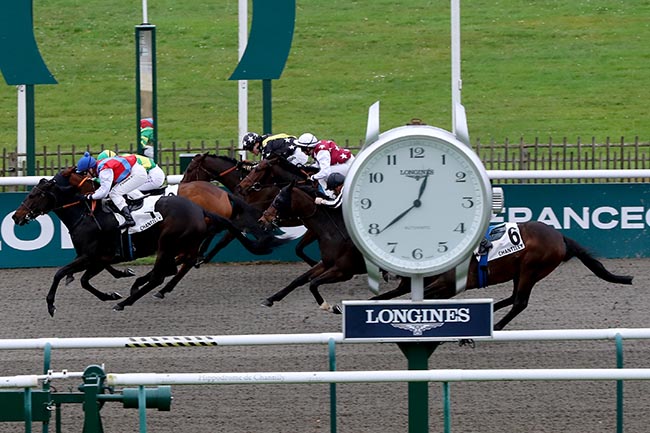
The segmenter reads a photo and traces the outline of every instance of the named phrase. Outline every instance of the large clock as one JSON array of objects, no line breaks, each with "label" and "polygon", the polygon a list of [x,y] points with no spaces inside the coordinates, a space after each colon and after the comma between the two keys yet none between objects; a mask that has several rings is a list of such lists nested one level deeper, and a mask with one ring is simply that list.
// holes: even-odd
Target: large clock
[{"label": "large clock", "polygon": [[355,244],[366,258],[382,269],[404,276],[424,276],[442,273],[468,261],[487,230],[492,212],[492,190],[487,173],[476,153],[448,131],[427,125],[410,125],[393,129],[379,135],[378,140],[360,152],[346,177],[343,192],[343,213],[346,226]]}]

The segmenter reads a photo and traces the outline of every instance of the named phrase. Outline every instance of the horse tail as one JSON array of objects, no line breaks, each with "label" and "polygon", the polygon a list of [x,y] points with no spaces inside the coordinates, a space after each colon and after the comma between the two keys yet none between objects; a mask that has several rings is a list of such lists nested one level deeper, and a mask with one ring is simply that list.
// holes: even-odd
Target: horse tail
[{"label": "horse tail", "polygon": [[591,255],[586,249],[573,239],[564,236],[564,242],[566,246],[566,254],[563,261],[567,261],[573,257],[577,257],[580,261],[598,277],[608,282],[620,284],[632,284],[633,276],[621,276],[613,274],[606,269],[603,264]]},{"label": "horse tail", "polygon": [[286,242],[285,240],[277,238],[270,234],[264,238],[258,239],[250,239],[228,219],[214,213],[204,210],[204,214],[208,227],[209,234],[215,234],[225,230],[227,230],[234,235],[247,250],[253,254],[258,255],[264,255],[269,254],[278,246]]}]

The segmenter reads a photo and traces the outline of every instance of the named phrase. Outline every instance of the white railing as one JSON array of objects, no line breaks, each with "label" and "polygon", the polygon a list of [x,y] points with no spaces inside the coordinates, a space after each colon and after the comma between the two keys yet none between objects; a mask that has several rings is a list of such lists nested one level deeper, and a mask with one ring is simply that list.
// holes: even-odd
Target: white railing
[{"label": "white railing", "polygon": [[[599,170],[487,170],[488,177],[491,179],[562,179],[571,178],[582,179],[605,178],[646,178],[650,177],[650,169],[614,170],[604,170]],[[0,186],[31,186],[35,185],[43,178],[51,178],[51,176],[18,176],[14,177],[0,177]],[[166,177],[169,184],[178,184],[182,178],[182,175],[170,175]]]}]

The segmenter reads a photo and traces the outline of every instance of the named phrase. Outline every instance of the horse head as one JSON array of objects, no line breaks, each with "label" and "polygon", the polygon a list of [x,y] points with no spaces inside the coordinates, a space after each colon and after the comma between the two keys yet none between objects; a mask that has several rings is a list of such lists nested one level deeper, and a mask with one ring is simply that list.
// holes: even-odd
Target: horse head
[{"label": "horse head", "polygon": [[61,208],[72,203],[80,203],[77,199],[79,193],[85,194],[94,191],[95,187],[94,183],[89,176],[79,174],[75,172],[75,167],[71,167],[62,171],[49,180],[44,178],[34,187],[13,214],[12,218],[17,225],[23,225],[36,218],[56,209]]},{"label": "horse head", "polygon": [[248,175],[244,177],[235,188],[235,192],[240,195],[245,197],[250,191],[260,191],[262,188],[262,183],[269,174],[269,170],[272,164],[272,160],[265,159],[259,162],[256,166],[252,168]]}]

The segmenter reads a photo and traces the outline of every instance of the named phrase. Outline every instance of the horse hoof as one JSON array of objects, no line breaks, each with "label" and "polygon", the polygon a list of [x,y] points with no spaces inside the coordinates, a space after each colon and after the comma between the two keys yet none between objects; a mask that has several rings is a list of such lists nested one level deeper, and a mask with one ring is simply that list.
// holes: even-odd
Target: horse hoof
[{"label": "horse hoof", "polygon": [[204,262],[205,264],[205,259],[201,257],[197,259],[194,265],[194,267],[198,269]]},{"label": "horse hoof", "polygon": [[340,306],[338,305],[334,305],[332,308],[332,313],[337,314],[342,314],[342,310]]},{"label": "horse hoof", "polygon": [[66,286],[73,282],[75,278],[74,279],[74,275],[70,274],[69,273],[66,277],[65,284]]},{"label": "horse hoof", "polygon": [[126,276],[134,276],[136,275],[135,271],[131,268],[127,268],[124,272],[126,272],[124,273],[128,275]]},{"label": "horse hoof", "polygon": [[270,307],[273,306],[274,302],[268,299],[264,299],[261,303],[262,306]]},{"label": "horse hoof", "polygon": [[161,292],[157,292],[152,295],[155,298],[160,299],[164,299],[165,295]]},{"label": "horse hoof", "polygon": [[111,292],[110,295],[109,300],[118,300],[123,298],[121,294],[117,292]]},{"label": "horse hoof", "polygon": [[122,311],[124,310],[124,306],[120,304],[116,304],[113,308],[113,311]]},{"label": "horse hoof", "polygon": [[48,312],[51,317],[54,317],[54,314],[56,310],[56,307],[52,304],[48,304]]}]

